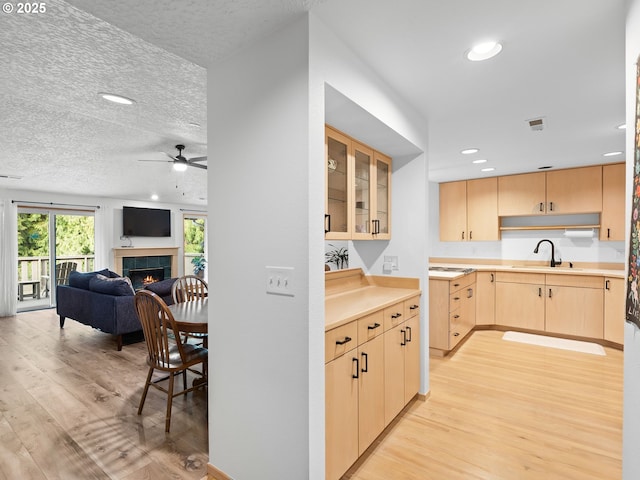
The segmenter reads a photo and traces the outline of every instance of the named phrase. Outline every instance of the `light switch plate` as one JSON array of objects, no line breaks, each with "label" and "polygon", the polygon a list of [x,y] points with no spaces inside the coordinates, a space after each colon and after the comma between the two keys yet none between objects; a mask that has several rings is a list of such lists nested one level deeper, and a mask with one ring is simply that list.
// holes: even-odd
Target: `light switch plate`
[{"label": "light switch plate", "polygon": [[293,287],[293,279],[294,267],[284,267],[266,266],[266,293],[287,296],[294,296]]}]

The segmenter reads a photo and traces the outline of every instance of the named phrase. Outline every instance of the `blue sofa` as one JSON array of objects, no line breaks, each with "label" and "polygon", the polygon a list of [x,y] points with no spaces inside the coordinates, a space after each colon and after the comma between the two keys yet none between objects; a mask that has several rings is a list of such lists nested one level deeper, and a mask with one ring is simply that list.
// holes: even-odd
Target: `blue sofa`
[{"label": "blue sofa", "polygon": [[[58,285],[56,289],[57,311],[60,321],[60,328],[64,327],[65,319],[69,318],[109,334],[116,335],[117,347],[118,352],[122,349],[123,335],[138,332],[142,330],[134,305],[134,292],[128,278],[119,276],[107,269],[101,271],[84,273],[78,272],[71,272],[69,279],[69,285]],[[173,303],[171,297],[171,287],[176,278],[170,278],[144,287],[162,297],[167,304]]]}]

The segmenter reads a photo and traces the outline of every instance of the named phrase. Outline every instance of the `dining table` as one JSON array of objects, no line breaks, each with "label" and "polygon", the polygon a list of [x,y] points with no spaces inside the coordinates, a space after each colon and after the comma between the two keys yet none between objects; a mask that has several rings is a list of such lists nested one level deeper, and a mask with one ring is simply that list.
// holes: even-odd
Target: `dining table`
[{"label": "dining table", "polygon": [[208,298],[202,299],[194,300],[172,304],[168,306],[176,322],[176,326],[180,332],[191,333],[208,333]]}]

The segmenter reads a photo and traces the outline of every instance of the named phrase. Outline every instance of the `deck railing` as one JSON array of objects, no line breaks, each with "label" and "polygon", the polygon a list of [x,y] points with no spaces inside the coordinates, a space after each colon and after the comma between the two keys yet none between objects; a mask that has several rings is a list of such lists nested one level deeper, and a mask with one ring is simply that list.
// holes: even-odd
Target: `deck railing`
[{"label": "deck railing", "polygon": [[[50,266],[50,261],[49,257],[18,257],[18,281],[42,281],[49,278]],[[94,255],[74,255],[57,257],[57,262],[71,261],[77,263],[77,271],[85,272],[94,270]]]}]

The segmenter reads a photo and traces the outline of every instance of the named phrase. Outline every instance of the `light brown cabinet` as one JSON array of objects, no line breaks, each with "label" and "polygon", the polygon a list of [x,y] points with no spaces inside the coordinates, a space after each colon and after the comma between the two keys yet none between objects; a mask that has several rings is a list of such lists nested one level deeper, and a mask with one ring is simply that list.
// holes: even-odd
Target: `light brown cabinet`
[{"label": "light brown cabinet", "polygon": [[545,332],[599,339],[603,339],[603,290],[604,284],[603,277],[570,275],[546,275],[545,302]]},{"label": "light brown cabinet", "polygon": [[499,230],[497,208],[497,177],[444,183],[439,185],[440,241],[487,241],[499,239]]},{"label": "light brown cabinet", "polygon": [[496,324],[505,326],[531,330],[544,331],[545,323],[545,300],[544,296],[545,282],[545,275],[536,273],[496,272],[496,305],[495,318]]},{"label": "light brown cabinet", "polygon": [[625,164],[614,164],[604,165],[602,174],[603,190],[603,203],[600,224],[600,240],[605,241],[625,241],[625,220],[624,216],[626,199],[625,192]]},{"label": "light brown cabinet", "polygon": [[626,284],[624,279],[618,278],[605,277],[604,282],[604,339],[618,344],[623,345],[624,341],[625,307],[625,292]]},{"label": "light brown cabinet", "polygon": [[476,293],[475,297],[476,309],[476,325],[491,325],[495,324],[495,288],[496,284],[495,279],[496,272],[478,271],[476,274]]},{"label": "light brown cabinet", "polygon": [[382,240],[391,238],[391,173],[392,162],[391,158],[328,126],[325,130],[326,167],[325,172],[325,239]]},{"label": "light brown cabinet", "polygon": [[583,167],[498,177],[498,216],[521,216],[555,214],[568,214],[597,213],[602,211],[602,165]]},{"label": "light brown cabinet", "polygon": [[442,352],[447,352],[455,348],[466,335],[474,328],[476,319],[476,298],[475,294],[476,278],[475,272],[453,280],[429,279],[429,318],[430,348]]}]

